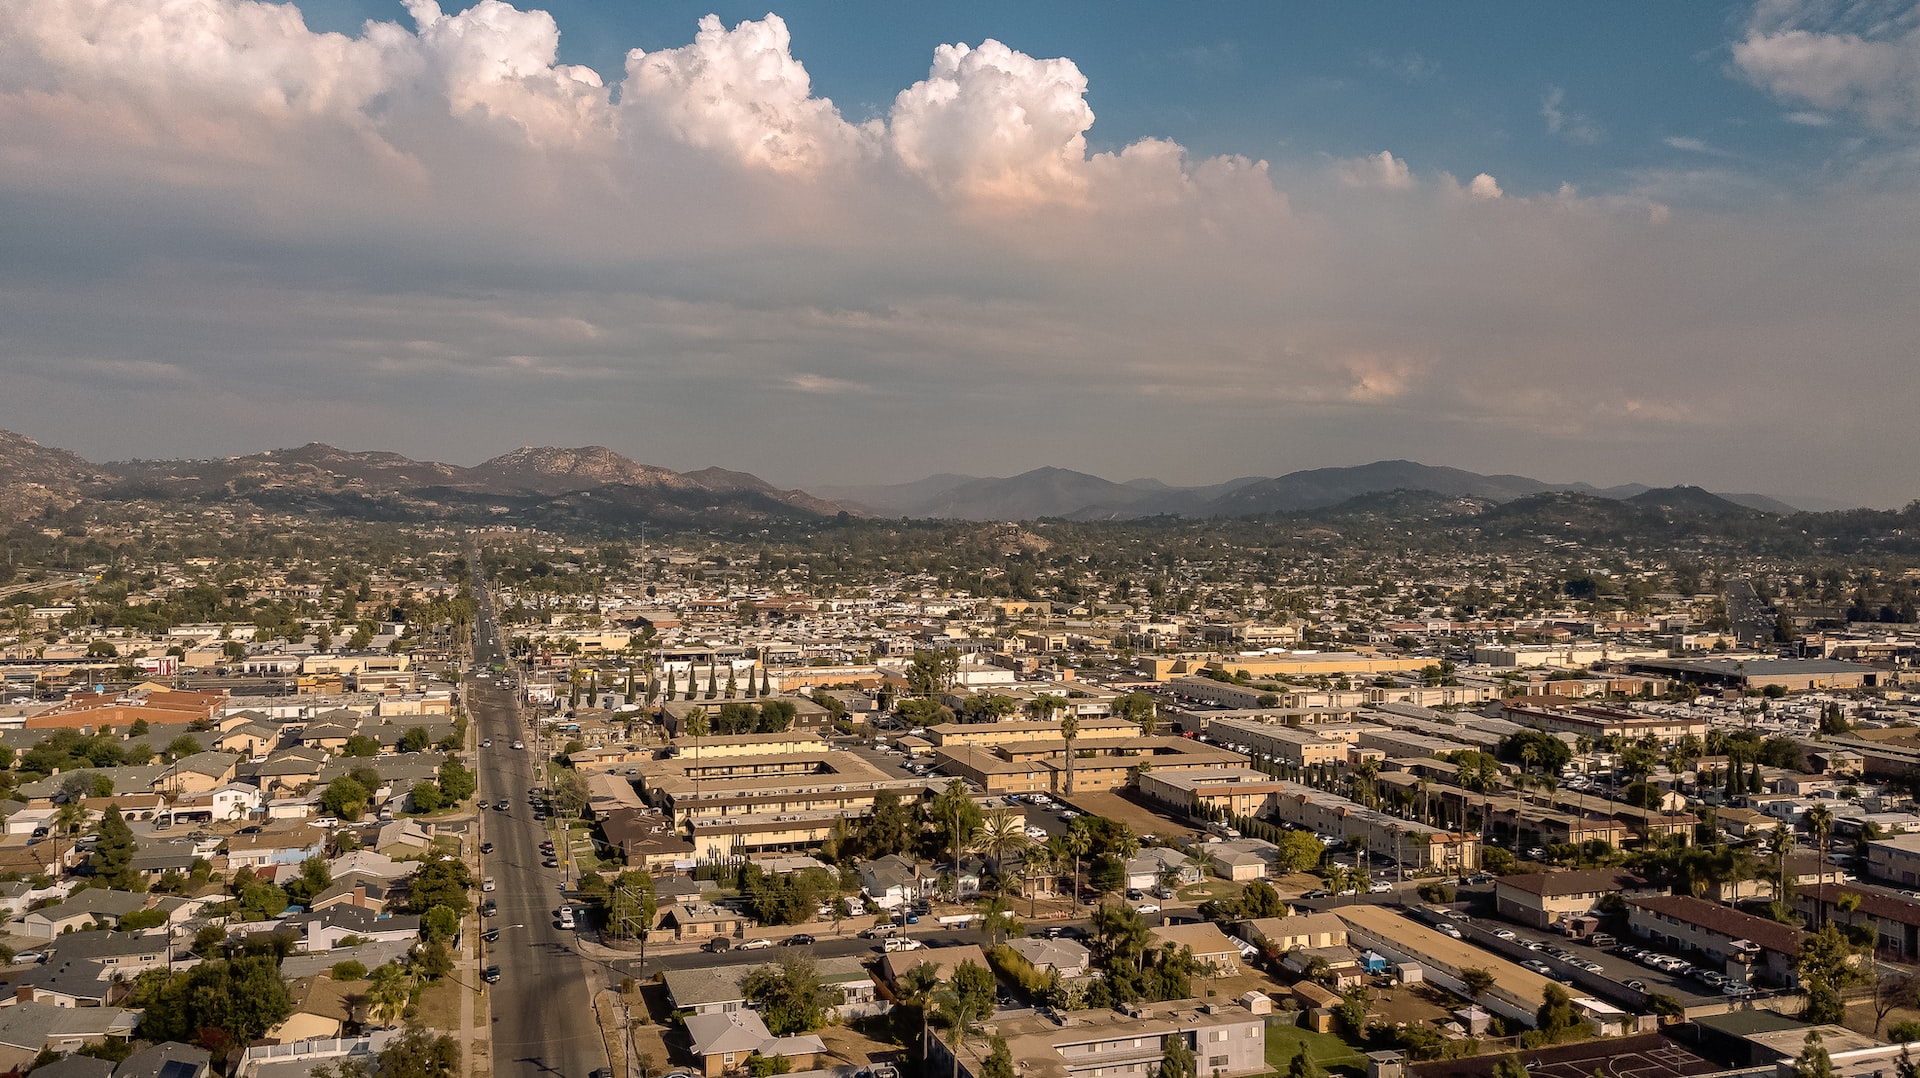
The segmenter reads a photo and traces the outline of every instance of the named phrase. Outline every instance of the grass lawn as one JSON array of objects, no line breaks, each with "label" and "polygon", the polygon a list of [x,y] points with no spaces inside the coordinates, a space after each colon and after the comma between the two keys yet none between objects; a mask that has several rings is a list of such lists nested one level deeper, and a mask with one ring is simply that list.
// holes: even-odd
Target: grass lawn
[{"label": "grass lawn", "polygon": [[1280,1025],[1269,1025],[1266,1030],[1266,1062],[1278,1072],[1284,1073],[1294,1057],[1304,1046],[1310,1059],[1324,1070],[1345,1069],[1364,1072],[1366,1061],[1365,1055],[1336,1035],[1316,1033],[1299,1027]]}]

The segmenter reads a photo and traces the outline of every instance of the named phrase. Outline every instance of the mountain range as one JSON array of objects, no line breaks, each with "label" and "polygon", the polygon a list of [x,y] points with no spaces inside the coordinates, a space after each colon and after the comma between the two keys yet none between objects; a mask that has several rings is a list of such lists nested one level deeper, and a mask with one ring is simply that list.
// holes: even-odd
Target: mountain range
[{"label": "mountain range", "polygon": [[[1052,517],[1082,520],[1128,519],[1162,515],[1214,517],[1309,511],[1338,505],[1362,496],[1401,489],[1501,503],[1541,493],[1576,492],[1622,501],[1656,490],[1641,483],[1602,488],[1583,483],[1553,484],[1519,475],[1489,475],[1395,459],[1357,466],[1303,470],[1276,477],[1243,477],[1208,486],[1175,487],[1147,478],[1118,483],[1085,473],[1044,466],[1009,478],[984,478],[951,474],[936,475],[913,483],[882,486],[815,487],[816,494],[869,515],[983,520]],[[1711,496],[1730,504],[1773,514],[1791,514],[1800,508],[1761,494],[1728,493]]]},{"label": "mountain range", "polygon": [[336,513],[365,519],[490,519],[553,525],[608,525],[809,521],[840,514],[969,520],[1121,520],[1165,515],[1198,518],[1308,512],[1398,492],[1425,492],[1445,498],[1503,504],[1541,494],[1572,493],[1689,513],[1712,513],[1738,509],[1787,515],[1797,508],[1761,494],[1713,494],[1698,488],[1553,484],[1518,475],[1490,475],[1399,460],[1294,472],[1276,477],[1244,477],[1206,486],[1179,487],[1144,478],[1118,483],[1077,471],[1047,467],[1001,479],[942,473],[910,484],[781,489],[752,474],[716,468],[680,472],[639,463],[604,447],[524,447],[470,467],[408,458],[394,453],[349,451],[318,443],[214,460],[139,460],[99,464],[12,432],[0,431],[0,518],[20,517],[89,500],[243,502],[267,508]]}]

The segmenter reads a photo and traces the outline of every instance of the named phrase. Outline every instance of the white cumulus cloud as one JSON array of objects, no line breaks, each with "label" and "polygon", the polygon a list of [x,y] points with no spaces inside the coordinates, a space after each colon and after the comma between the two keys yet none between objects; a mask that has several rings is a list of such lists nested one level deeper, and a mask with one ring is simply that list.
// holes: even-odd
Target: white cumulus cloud
[{"label": "white cumulus cloud", "polygon": [[1086,133],[1095,118],[1086,100],[1087,80],[1070,59],[1034,59],[990,38],[974,49],[960,43],[938,47],[928,77],[898,94],[889,117],[893,149],[901,163],[942,190],[973,199],[1021,203],[1078,200],[1086,194]]},{"label": "white cumulus cloud", "polygon": [[725,150],[745,163],[784,172],[800,173],[847,165],[875,152],[877,126],[855,127],[842,118],[829,99],[813,97],[808,71],[790,52],[790,32],[781,17],[771,14],[758,21],[745,21],[728,31],[713,14],[702,18],[693,44],[648,54],[636,49],[627,56],[623,103],[662,122],[678,139],[697,147]]}]

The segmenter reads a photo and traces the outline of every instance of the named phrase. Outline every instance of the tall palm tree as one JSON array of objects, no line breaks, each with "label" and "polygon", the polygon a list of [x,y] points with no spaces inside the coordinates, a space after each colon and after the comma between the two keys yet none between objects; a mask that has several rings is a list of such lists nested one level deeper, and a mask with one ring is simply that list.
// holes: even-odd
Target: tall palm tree
[{"label": "tall palm tree", "polygon": [[[1804,813],[1804,819],[1814,840],[1818,860],[1817,875],[1817,884],[1823,887],[1826,880],[1829,848],[1834,828],[1834,818],[1832,812],[1823,804],[1817,804]],[[1816,902],[1816,907],[1822,906]]]},{"label": "tall palm tree", "polygon": [[1085,827],[1071,827],[1063,837],[1062,845],[1072,860],[1073,875],[1072,879],[1073,887],[1072,896],[1075,906],[1080,902],[1080,861],[1091,849],[1091,834]]},{"label": "tall palm tree", "polygon": [[[1074,794],[1074,778],[1075,756],[1074,742],[1077,738],[1078,728],[1077,717],[1070,713],[1061,719],[1060,731],[1065,747],[1065,796],[1071,798]],[[1054,699],[1043,695],[1040,700]]]},{"label": "tall palm tree", "polygon": [[1015,817],[1010,808],[995,808],[987,814],[973,843],[975,849],[989,860],[996,876],[1000,875],[1005,859],[1010,855],[1025,852],[1033,843],[1025,832],[1023,822]]},{"label": "tall palm tree", "polygon": [[1058,870],[1051,847],[1043,844],[1034,844],[1026,850],[1022,863],[1020,875],[1030,901],[1030,918],[1037,917],[1038,880],[1051,878]]}]

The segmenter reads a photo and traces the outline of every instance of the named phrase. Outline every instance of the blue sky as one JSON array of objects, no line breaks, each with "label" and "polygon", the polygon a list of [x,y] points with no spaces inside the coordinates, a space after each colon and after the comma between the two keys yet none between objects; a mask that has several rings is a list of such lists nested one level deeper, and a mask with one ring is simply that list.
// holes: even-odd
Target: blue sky
[{"label": "blue sky", "polygon": [[[1491,170],[1510,191],[1552,191],[1564,182],[1610,190],[1631,187],[1641,172],[1737,160],[1768,185],[1792,190],[1862,133],[1855,123],[1810,127],[1785,118],[1793,112],[1734,74],[1730,46],[1752,9],[1748,4],[1681,3],[1553,4],[983,3],[955,5],[836,2],[737,4],[558,0],[540,4],[560,25],[560,57],[617,80],[628,49],[660,50],[685,44],[701,16],[715,12],[727,26],[777,10],[792,31],[794,54],[806,64],[815,89],[855,120],[884,114],[899,91],[924,76],[934,45],[994,38],[1034,57],[1070,57],[1088,77],[1094,149],[1113,149],[1146,137],[1170,137],[1198,154],[1239,154],[1272,159],[1357,156],[1387,148],[1421,166],[1467,175]],[[402,5],[386,0],[312,0],[301,7],[313,27],[352,33],[368,18],[407,21]],[[1542,105],[1558,89],[1565,123],[1550,134]],[[1702,149],[1675,148],[1667,139],[1696,140]]]},{"label": "blue sky", "polygon": [[1675,483],[1891,505],[1920,495],[1909,465],[1920,271],[1920,5],[1886,0],[1591,5],[796,3],[767,8],[571,0],[550,3],[188,0],[16,0],[0,10],[0,398],[0,425],[98,458],[231,455],[313,440],[469,463],[527,444],[601,444],[662,467],[734,467],[791,485],[910,481],[937,470],[1006,475],[1044,465],[1185,484],[1398,457],[1559,481]]}]

